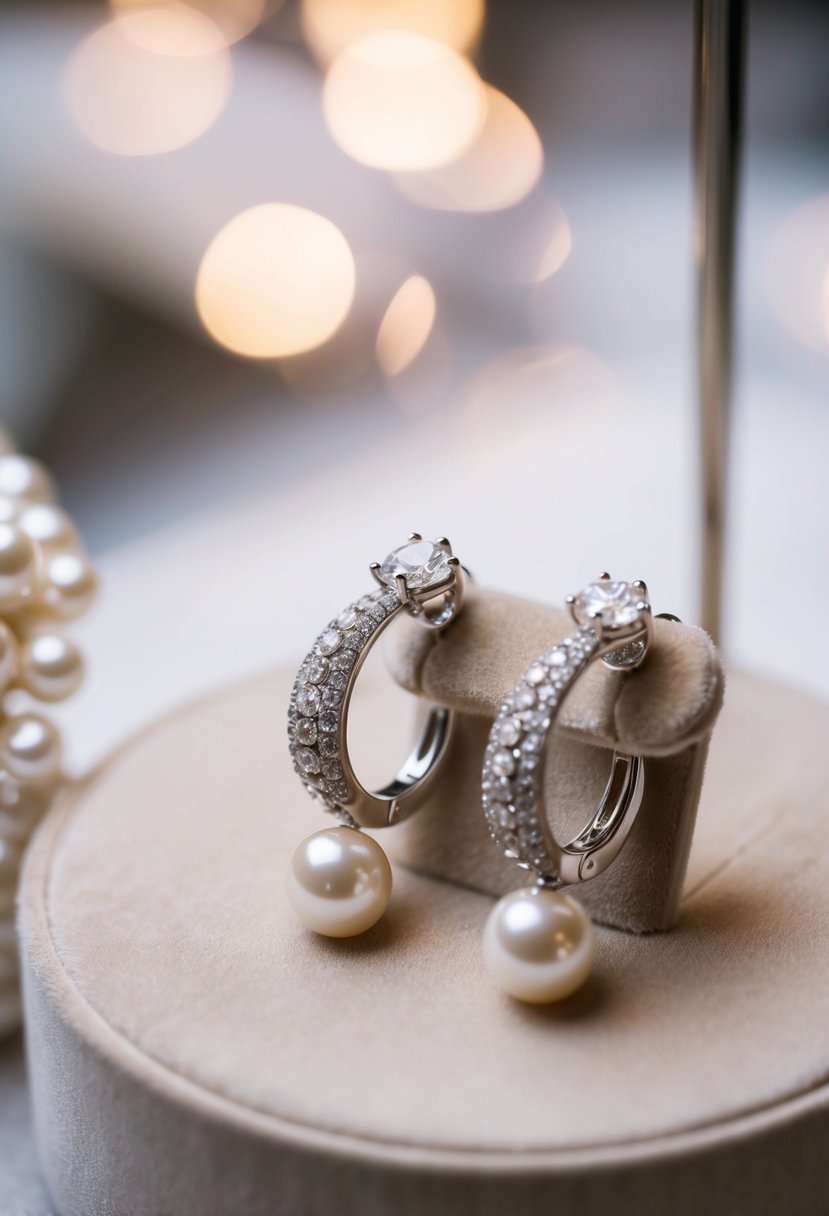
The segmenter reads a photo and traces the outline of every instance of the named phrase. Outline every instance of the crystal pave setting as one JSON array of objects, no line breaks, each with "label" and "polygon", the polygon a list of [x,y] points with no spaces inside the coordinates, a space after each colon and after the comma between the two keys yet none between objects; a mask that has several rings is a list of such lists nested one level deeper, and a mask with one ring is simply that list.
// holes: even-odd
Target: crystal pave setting
[{"label": "crystal pave setting", "polygon": [[370,569],[379,587],[351,603],[321,631],[299,670],[293,687],[288,714],[289,745],[294,767],[309,794],[327,810],[349,826],[381,826],[406,817],[401,803],[431,772],[443,751],[450,720],[448,710],[433,710],[423,736],[395,780],[388,787],[373,794],[364,789],[353,772],[348,755],[346,725],[350,697],[361,665],[382,631],[402,612],[407,612],[428,628],[442,629],[454,618],[463,600],[464,572],[445,537],[431,543],[413,532],[406,544],[391,552],[383,563],[372,563]]},{"label": "crystal pave setting", "polygon": [[543,772],[546,743],[564,700],[586,667],[598,657],[614,668],[632,669],[644,660],[651,629],[651,611],[645,583],[615,583],[606,575],[567,600],[578,631],[562,639],[534,660],[498,710],[486,748],[482,776],[482,804],[490,832],[505,854],[521,867],[534,871],[544,885],[557,885],[594,876],[612,860],[608,852],[600,859],[598,850],[605,847],[627,816],[629,827],[642,796],[641,764],[637,758],[614,756],[614,775],[633,759],[626,784],[613,807],[605,804],[613,792],[613,776],[598,811],[580,836],[564,846],[557,845],[543,808]]}]

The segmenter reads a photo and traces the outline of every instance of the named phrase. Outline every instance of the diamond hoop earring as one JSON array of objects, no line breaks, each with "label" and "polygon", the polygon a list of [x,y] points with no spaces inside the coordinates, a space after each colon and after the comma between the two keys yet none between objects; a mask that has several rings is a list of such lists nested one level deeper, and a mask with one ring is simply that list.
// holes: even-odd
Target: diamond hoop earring
[{"label": "diamond hoop earring", "polygon": [[652,614],[645,582],[617,582],[605,574],[566,601],[578,630],[537,657],[503,703],[493,725],[485,753],[482,780],[483,808],[492,837],[510,859],[536,875],[536,885],[510,893],[498,902],[488,918],[484,934],[484,952],[487,966],[499,985],[516,998],[533,1003],[547,1003],[567,997],[585,981],[591,969],[594,950],[593,925],[580,903],[557,889],[595,877],[610,865],[622,848],[643,800],[645,774],[641,756],[614,752],[609,780],[597,807],[582,831],[565,845],[557,842],[543,805],[543,761],[550,734],[562,704],[583,672],[598,658],[617,671],[633,671],[645,661],[652,634]]},{"label": "diamond hoop earring", "polygon": [[370,928],[383,914],[391,897],[391,867],[381,847],[358,829],[381,827],[401,822],[419,805],[421,795],[436,772],[448,744],[453,718],[450,709],[435,706],[430,712],[420,738],[391,783],[371,793],[358,780],[351,765],[347,737],[347,719],[355,681],[370,649],[395,618],[405,612],[430,630],[443,630],[461,610],[466,574],[446,537],[430,543],[414,532],[406,544],[392,551],[382,563],[371,563],[370,570],[379,588],[348,605],[320,634],[298,671],[290,702],[288,734],[294,768],[311,796],[342,823],[308,836],[293,852],[286,881],[290,901],[299,918],[312,930],[331,937],[353,936]]}]

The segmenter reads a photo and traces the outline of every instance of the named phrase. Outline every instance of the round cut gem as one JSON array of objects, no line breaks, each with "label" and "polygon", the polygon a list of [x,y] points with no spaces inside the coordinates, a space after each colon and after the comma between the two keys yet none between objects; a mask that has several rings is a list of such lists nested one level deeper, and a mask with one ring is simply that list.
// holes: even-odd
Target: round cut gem
[{"label": "round cut gem", "polygon": [[506,747],[511,747],[517,743],[521,735],[521,727],[513,718],[509,718],[500,725],[498,733],[498,739],[500,743]]},{"label": "round cut gem", "polygon": [[423,591],[448,581],[452,574],[452,567],[448,564],[451,556],[448,551],[430,542],[422,540],[408,543],[392,551],[381,564],[379,576],[388,587],[395,587],[395,578],[400,574],[405,575],[408,587],[413,591]]},{"label": "round cut gem", "polygon": [[315,774],[320,772],[321,765],[319,756],[312,750],[306,748],[300,750],[297,755],[298,762],[306,774]]},{"label": "round cut gem", "polygon": [[317,684],[321,683],[325,680],[329,670],[329,663],[327,659],[321,656],[312,656],[308,667],[307,678],[310,683]]},{"label": "round cut gem", "polygon": [[337,625],[341,628],[345,630],[352,628],[355,624],[357,620],[357,613],[352,609],[346,609],[337,619]]},{"label": "round cut gem", "polygon": [[510,776],[515,771],[515,758],[510,750],[504,748],[496,750],[492,757],[492,770],[497,776],[504,777]]},{"label": "round cut gem", "polygon": [[326,630],[319,639],[318,645],[318,649],[321,655],[327,656],[333,654],[339,647],[342,641],[342,636],[338,629],[332,627]]},{"label": "round cut gem", "polygon": [[296,730],[296,738],[299,743],[306,746],[314,744],[317,739],[317,726],[315,721],[311,718],[304,718],[299,720]]},{"label": "round cut gem", "polygon": [[599,613],[604,625],[613,628],[630,625],[637,621],[641,614],[638,604],[643,600],[643,594],[641,590],[629,583],[607,579],[602,579],[587,585],[576,597],[573,609],[576,620],[583,625],[589,624],[592,616]]},{"label": "round cut gem", "polygon": [[315,715],[320,705],[320,692],[318,688],[313,685],[306,685],[298,694],[296,703],[299,713],[308,716]]}]

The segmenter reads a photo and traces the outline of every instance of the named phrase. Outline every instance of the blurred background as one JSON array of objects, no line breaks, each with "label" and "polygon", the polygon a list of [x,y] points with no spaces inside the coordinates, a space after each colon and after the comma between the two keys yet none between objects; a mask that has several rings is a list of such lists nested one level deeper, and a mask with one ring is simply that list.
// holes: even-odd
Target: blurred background
[{"label": "blurred background", "polygon": [[[147,718],[222,681],[293,660],[305,650],[309,631],[367,584],[361,572],[413,530],[448,535],[481,582],[556,601],[603,570],[648,580],[656,608],[696,620],[699,525],[690,151],[693,15],[690,3],[532,3],[528,0],[117,0],[77,4],[7,3],[0,16],[0,418],[20,447],[48,461],[101,569],[105,594],[81,634],[93,676],[66,714],[72,757],[82,767]],[[734,411],[725,638],[728,660],[829,695],[829,656],[809,643],[801,621],[828,602],[829,86],[825,5],[756,3],[751,6],[746,149],[740,215],[738,366]]]}]

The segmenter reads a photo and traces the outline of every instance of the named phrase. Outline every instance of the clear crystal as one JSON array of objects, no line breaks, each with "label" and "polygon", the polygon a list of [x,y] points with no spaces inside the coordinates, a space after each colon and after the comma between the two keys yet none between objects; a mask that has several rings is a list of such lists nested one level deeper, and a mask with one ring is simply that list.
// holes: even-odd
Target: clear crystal
[{"label": "clear crystal", "polygon": [[315,743],[317,739],[317,726],[315,721],[311,718],[303,718],[298,723],[296,729],[296,738],[299,743],[305,746],[311,745]]},{"label": "clear crystal", "polygon": [[592,615],[599,613],[604,625],[613,628],[633,624],[642,614],[637,606],[643,599],[643,591],[629,583],[605,579],[588,584],[576,597],[573,609],[576,620],[581,624],[588,624]]},{"label": "clear crystal", "polygon": [[447,581],[452,576],[452,567],[448,564],[451,555],[444,549],[430,542],[422,540],[408,543],[392,551],[385,559],[381,565],[379,573],[381,579],[390,587],[395,587],[395,577],[401,574],[405,575],[408,587],[412,590],[422,591]]},{"label": "clear crystal", "polygon": [[347,609],[338,616],[336,624],[340,628],[346,630],[352,628],[355,624],[357,620],[357,613],[352,609]]},{"label": "clear crystal", "polygon": [[313,716],[317,711],[320,704],[320,693],[318,688],[313,685],[307,685],[298,693],[296,704],[300,713],[307,716]]},{"label": "clear crystal", "polygon": [[339,748],[337,738],[332,734],[323,734],[319,740],[318,746],[321,756],[327,759],[335,757],[339,754]]},{"label": "clear crystal", "polygon": [[336,711],[332,709],[324,709],[319,716],[319,731],[327,733],[332,733],[337,731],[338,723],[338,715]]},{"label": "clear crystal", "polygon": [[500,777],[507,777],[513,773],[515,769],[515,758],[510,750],[504,748],[496,751],[492,757],[492,769],[495,774]]},{"label": "clear crystal", "polygon": [[500,743],[506,747],[510,747],[517,743],[521,734],[521,727],[513,718],[509,718],[500,725],[498,732],[498,739]]},{"label": "clear crystal", "polygon": [[335,652],[339,647],[342,641],[342,635],[338,629],[333,627],[326,630],[319,639],[318,645],[318,649],[321,655],[327,656]]},{"label": "clear crystal", "polygon": [[547,673],[545,667],[540,664],[536,663],[527,671],[525,678],[530,685],[539,685],[545,680]]},{"label": "clear crystal", "polygon": [[306,677],[309,682],[315,684],[321,683],[325,680],[329,670],[329,660],[322,656],[316,655],[311,657],[308,667]]},{"label": "clear crystal", "polygon": [[297,754],[297,759],[299,764],[306,774],[315,774],[319,772],[321,767],[320,759],[317,753],[307,748],[303,748]]}]

